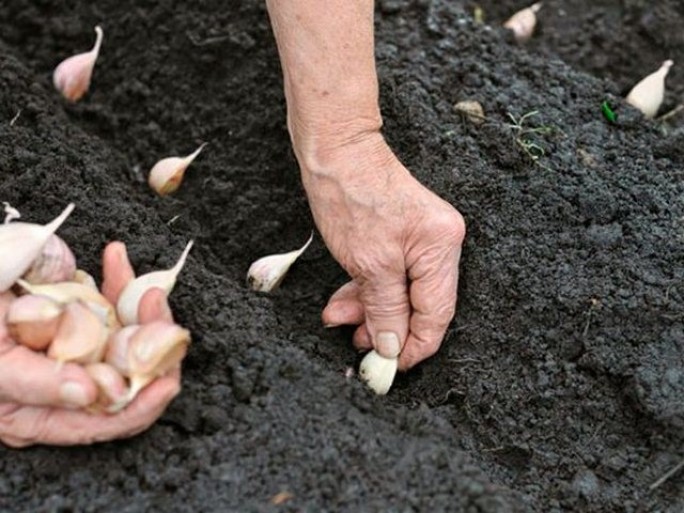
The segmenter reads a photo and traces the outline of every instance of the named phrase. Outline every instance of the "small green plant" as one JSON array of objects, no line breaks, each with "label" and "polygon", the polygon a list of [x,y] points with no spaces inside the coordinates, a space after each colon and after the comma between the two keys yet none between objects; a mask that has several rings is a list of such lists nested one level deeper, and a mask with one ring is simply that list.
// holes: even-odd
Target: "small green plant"
[{"label": "small green plant", "polygon": [[553,133],[553,127],[547,125],[537,126],[530,126],[529,121],[535,116],[539,115],[539,111],[531,111],[517,118],[512,113],[506,113],[512,122],[506,126],[513,130],[516,142],[533,162],[538,163],[538,160],[546,154],[544,147],[537,141],[538,137]]}]

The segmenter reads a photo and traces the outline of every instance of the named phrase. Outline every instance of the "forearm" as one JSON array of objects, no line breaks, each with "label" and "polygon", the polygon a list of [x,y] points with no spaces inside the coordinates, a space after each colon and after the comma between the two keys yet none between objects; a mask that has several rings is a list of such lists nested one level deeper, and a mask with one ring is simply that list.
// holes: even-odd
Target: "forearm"
[{"label": "forearm", "polygon": [[379,132],[382,123],[378,103],[378,86],[374,56],[373,25],[373,0],[266,0],[278,46],[283,70],[285,92],[288,109],[288,125],[295,150],[301,162],[302,158],[316,160],[315,155],[335,145],[342,145],[369,132]]}]

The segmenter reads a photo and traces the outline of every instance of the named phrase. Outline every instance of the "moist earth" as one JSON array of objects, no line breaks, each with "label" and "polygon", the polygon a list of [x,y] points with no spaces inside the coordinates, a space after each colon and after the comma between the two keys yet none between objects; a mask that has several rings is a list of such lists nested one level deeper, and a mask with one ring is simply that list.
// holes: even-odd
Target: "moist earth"
[{"label": "moist earth", "polygon": [[[621,99],[633,84],[669,58],[675,61],[661,115],[678,107],[684,92],[684,4],[678,1],[546,1],[534,39],[519,46],[500,24],[525,1],[481,1],[484,24],[474,18],[475,3],[455,0],[382,0],[376,7],[377,54],[386,139],[417,178],[461,211],[469,225],[461,266],[458,312],[437,355],[398,379],[388,397],[375,397],[347,371],[359,363],[348,329],[323,330],[319,316],[328,296],[347,279],[318,236],[275,294],[254,293],[245,286],[245,271],[255,258],[300,247],[314,227],[289,143],[279,61],[262,0],[52,2],[9,0],[0,4],[0,199],[19,209],[27,221],[47,222],[72,200],[78,207],[60,231],[85,269],[99,277],[101,252],[107,240],[125,240],[138,273],[171,266],[189,239],[197,241],[170,301],[178,322],[193,331],[193,342],[184,366],[182,393],[150,430],[132,439],[75,448],[0,449],[0,511],[264,511],[675,512],[684,511],[684,472],[655,483],[684,459],[684,117],[680,112],[660,121],[648,121]],[[75,106],[62,101],[51,85],[51,71],[62,58],[91,47],[96,23],[106,32],[89,94]],[[146,173],[161,156],[191,153],[201,142],[209,143],[174,196],[159,198],[145,184]],[[454,102],[475,99],[483,105],[487,120],[477,125],[453,110]],[[609,123],[600,107],[607,100],[618,118]]]}]

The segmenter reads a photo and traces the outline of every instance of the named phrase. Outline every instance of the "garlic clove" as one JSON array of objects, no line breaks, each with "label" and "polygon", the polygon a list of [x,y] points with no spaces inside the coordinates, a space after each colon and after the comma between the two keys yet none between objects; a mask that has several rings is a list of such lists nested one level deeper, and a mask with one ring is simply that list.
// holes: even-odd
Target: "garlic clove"
[{"label": "garlic clove", "polygon": [[111,334],[107,343],[107,349],[104,357],[104,361],[114,367],[121,374],[127,378],[130,374],[130,370],[128,360],[128,354],[130,343],[132,336],[140,327],[139,325],[131,325],[122,328]]},{"label": "garlic clove", "polygon": [[94,290],[99,293],[95,279],[90,274],[85,271],[81,269],[76,269],[72,278],[70,281],[86,286]]},{"label": "garlic clove", "polygon": [[665,79],[669,71],[673,64],[673,60],[666,60],[658,70],[647,76],[634,86],[626,98],[627,103],[633,106],[642,112],[646,118],[654,118],[663,101],[665,93]]},{"label": "garlic clove", "polygon": [[175,192],[179,187],[183,179],[186,170],[193,161],[200,153],[207,143],[203,143],[195,152],[185,157],[171,157],[162,159],[155,164],[150,172],[148,179],[149,185],[160,195],[166,195]]},{"label": "garlic clove", "polygon": [[0,344],[6,341],[9,336],[8,327],[6,322],[5,322],[7,314],[12,303],[17,297],[10,291],[6,291],[4,292],[0,292]]},{"label": "garlic clove", "polygon": [[133,399],[141,389],[156,378],[164,375],[173,368],[177,367],[185,356],[190,342],[190,332],[175,324],[164,321],[156,321],[140,327],[131,337],[128,352],[128,359],[131,387],[129,393],[129,400]]},{"label": "garlic clove", "polygon": [[116,308],[120,321],[125,325],[138,324],[138,311],[141,298],[150,288],[159,288],[170,294],[174,286],[178,275],[183,267],[194,242],[192,239],[186,246],[178,261],[171,269],[153,272],[140,276],[128,283],[121,293],[117,302]]},{"label": "garlic clove", "polygon": [[28,282],[34,284],[53,283],[72,280],[76,271],[76,264],[74,254],[63,239],[53,233],[48,239],[41,252],[31,265],[27,272],[23,275],[23,279]]},{"label": "garlic clove", "polygon": [[48,347],[47,356],[56,360],[61,364],[65,362],[72,362],[84,364],[93,363],[100,361],[106,348],[106,343],[108,335],[108,330],[98,317],[90,309],[80,302],[71,302],[65,306],[63,316],[56,334],[52,342]]},{"label": "garlic clove", "polygon": [[306,243],[300,249],[286,253],[266,256],[259,259],[251,264],[247,274],[247,282],[254,291],[269,292],[276,289],[280,284],[291,266],[309,246],[313,239],[313,231],[310,237]]},{"label": "garlic clove", "polygon": [[17,222],[0,225],[0,261],[2,265],[0,272],[0,292],[9,289],[26,271],[41,252],[48,239],[60,226],[74,209],[74,203],[67,206],[59,216],[49,223],[45,225]]},{"label": "garlic clove", "polygon": [[393,358],[389,359],[379,355],[375,350],[371,350],[363,359],[360,365],[359,372],[360,377],[376,394],[381,395],[387,394],[394,380],[398,366],[398,358]]},{"label": "garlic clove", "polygon": [[58,329],[63,309],[59,304],[44,296],[26,295],[18,298],[12,302],[7,313],[6,320],[10,336],[19,343],[33,350],[38,351],[44,350],[53,339]]},{"label": "garlic clove", "polygon": [[93,70],[98,57],[103,37],[103,32],[100,26],[95,26],[96,37],[96,41],[93,48],[88,52],[75,55],[64,60],[57,66],[53,74],[53,82],[56,89],[68,100],[72,102],[76,102],[88,91],[90,84]]},{"label": "garlic clove", "polygon": [[45,296],[60,304],[65,305],[76,301],[80,301],[85,305],[96,315],[103,320],[109,330],[119,329],[120,325],[113,305],[96,289],[91,288],[89,285],[73,282],[62,282],[51,284],[31,284],[20,279],[18,282],[25,290],[32,294]]},{"label": "garlic clove", "polygon": [[486,118],[484,110],[482,106],[478,101],[472,100],[464,100],[454,104],[454,110],[465,117],[475,125],[479,125],[483,124]]},{"label": "garlic clove", "polygon": [[98,395],[95,403],[89,409],[96,412],[104,410],[109,412],[113,412],[117,411],[127,404],[126,400],[128,393],[128,388],[124,377],[112,366],[106,363],[91,363],[85,367],[86,371],[96,384],[98,388]]},{"label": "garlic clove", "polygon": [[515,39],[521,43],[530,39],[534,31],[537,21],[536,13],[541,9],[543,2],[538,2],[517,12],[506,21],[503,25],[504,27],[513,31]]}]

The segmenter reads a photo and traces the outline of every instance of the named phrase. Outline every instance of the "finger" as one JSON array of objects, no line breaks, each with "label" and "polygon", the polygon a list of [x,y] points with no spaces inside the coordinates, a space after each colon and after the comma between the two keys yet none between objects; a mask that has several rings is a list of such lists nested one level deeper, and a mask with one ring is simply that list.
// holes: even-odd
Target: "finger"
[{"label": "finger", "polygon": [[356,328],[352,341],[355,348],[360,351],[366,351],[372,349],[373,347],[372,341],[369,333],[368,332],[365,322]]},{"label": "finger", "polygon": [[179,373],[175,372],[157,380],[144,389],[133,402],[123,411],[117,415],[103,414],[93,414],[80,410],[71,410],[56,408],[28,407],[20,408],[10,415],[3,416],[0,425],[0,437],[5,443],[15,446],[24,446],[40,443],[52,445],[67,445],[86,444],[132,436],[145,430],[161,415],[169,403],[178,393],[180,389]]},{"label": "finger", "polygon": [[457,295],[458,273],[458,265],[460,258],[461,250],[459,246],[446,252],[442,259],[430,259],[429,265],[424,265],[422,270],[415,274],[410,274],[412,281],[410,289],[411,304],[413,309],[410,320],[410,333],[399,360],[399,370],[406,370],[437,352],[447,329],[455,313]]},{"label": "finger", "polygon": [[107,245],[103,253],[103,276],[102,293],[112,304],[116,304],[119,296],[122,291],[129,282],[135,278],[134,272],[128,258],[125,244],[121,242],[115,241]]},{"label": "finger", "polygon": [[359,324],[363,321],[365,316],[363,306],[359,297],[360,291],[358,286],[354,281],[350,281],[338,289],[330,298],[322,313],[322,321],[325,327],[334,327],[346,324]]},{"label": "finger", "polygon": [[94,402],[97,394],[96,386],[81,366],[69,363],[65,364],[58,369],[58,363],[23,346],[16,346],[0,356],[0,398],[6,401],[15,402],[25,405],[70,407],[84,407]]},{"label": "finger", "polygon": [[146,324],[154,321],[163,320],[173,323],[174,319],[167,300],[167,296],[164,290],[155,287],[149,290],[142,296],[138,309],[138,316],[140,324]]}]

